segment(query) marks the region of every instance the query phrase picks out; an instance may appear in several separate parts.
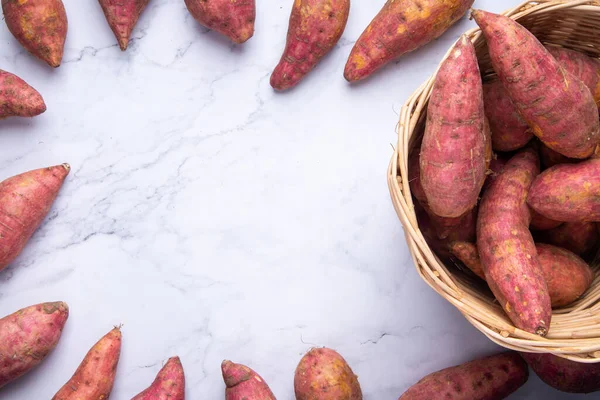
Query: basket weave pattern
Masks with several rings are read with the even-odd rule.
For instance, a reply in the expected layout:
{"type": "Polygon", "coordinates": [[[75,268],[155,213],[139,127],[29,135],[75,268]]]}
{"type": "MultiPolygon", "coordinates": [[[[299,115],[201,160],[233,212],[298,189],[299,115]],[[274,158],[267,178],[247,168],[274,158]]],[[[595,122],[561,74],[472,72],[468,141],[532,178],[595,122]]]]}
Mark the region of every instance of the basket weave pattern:
{"type": "MultiPolygon", "coordinates": [[[[460,310],[467,320],[494,342],[504,347],[519,351],[551,353],[579,362],[590,363],[600,362],[600,271],[595,267],[596,276],[591,288],[580,300],[566,308],[554,310],[551,326],[547,337],[543,338],[516,328],[508,318],[488,290],[452,265],[444,265],[431,250],[419,229],[409,185],[407,164],[409,152],[414,150],[414,143],[422,133],[428,102],[436,75],[419,87],[402,108],[398,128],[398,142],[388,170],[388,183],[393,204],[403,225],[408,246],[419,274],[434,290],[460,310]]],[[[564,1],[529,1],[504,13],[529,29],[542,43],[556,45],[579,51],[594,57],[600,57],[600,1],[580,0],[564,1]]],[[[466,32],[475,44],[484,80],[495,74],[490,62],[486,44],[478,28],[466,32]]]]}

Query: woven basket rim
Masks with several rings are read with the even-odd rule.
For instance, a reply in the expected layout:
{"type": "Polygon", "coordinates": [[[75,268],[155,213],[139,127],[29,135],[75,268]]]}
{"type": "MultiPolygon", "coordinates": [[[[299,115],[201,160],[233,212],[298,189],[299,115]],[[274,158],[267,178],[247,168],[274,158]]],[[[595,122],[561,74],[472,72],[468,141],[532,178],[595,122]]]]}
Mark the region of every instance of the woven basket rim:
{"type": "MultiPolygon", "coordinates": [[[[393,205],[403,226],[408,247],[418,273],[425,282],[460,311],[471,324],[494,342],[506,348],[519,351],[538,353],[552,353],[564,358],[583,363],[600,363],[600,277],[597,273],[592,290],[587,293],[585,297],[567,308],[553,311],[553,320],[548,339],[517,329],[497,306],[492,306],[490,300],[453,275],[437,257],[428,245],[418,227],[414,205],[408,180],[408,157],[412,142],[413,135],[425,112],[438,67],[434,74],[411,95],[402,108],[397,128],[398,142],[388,168],[388,184],[393,205]],[[552,335],[553,328],[557,331],[557,335],[552,335]]],[[[600,0],[540,0],[525,2],[502,13],[516,20],[529,16],[534,16],[565,9],[600,15],[600,0]]],[[[481,41],[481,32],[478,27],[465,32],[474,42],[481,41]]],[[[446,59],[450,51],[449,49],[442,61],[446,59]]]]}

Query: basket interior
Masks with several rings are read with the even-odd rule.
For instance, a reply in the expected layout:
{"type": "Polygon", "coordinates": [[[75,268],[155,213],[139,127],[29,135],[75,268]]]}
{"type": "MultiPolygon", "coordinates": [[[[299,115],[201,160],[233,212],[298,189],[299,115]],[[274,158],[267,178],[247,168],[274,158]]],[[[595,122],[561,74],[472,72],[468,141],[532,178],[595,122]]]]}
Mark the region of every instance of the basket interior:
{"type": "MultiPolygon", "coordinates": [[[[551,328],[547,338],[541,338],[516,329],[497,303],[488,287],[458,261],[449,261],[444,265],[437,259],[440,269],[431,266],[426,250],[418,255],[412,247],[413,254],[418,265],[419,272],[429,285],[458,308],[469,321],[494,341],[506,347],[518,350],[524,350],[553,352],[578,361],[589,362],[600,362],[600,263],[597,255],[594,260],[588,259],[594,269],[596,276],[591,288],[580,300],[566,308],[554,310],[551,328]],[[445,282],[451,290],[454,284],[459,290],[458,294],[452,293],[439,282],[444,282],[445,274],[449,277],[450,282],[445,282]]],[[[566,7],[562,4],[536,12],[537,2],[531,2],[526,6],[518,10],[517,21],[528,29],[545,45],[558,46],[582,52],[593,57],[600,58],[600,7],[591,5],[581,5],[577,7],[566,7]]],[[[415,124],[407,143],[410,151],[419,151],[416,145],[423,134],[428,100],[432,82],[425,90],[427,98],[418,98],[410,111],[411,123],[415,124]]],[[[491,65],[485,40],[477,29],[471,32],[478,56],[482,77],[486,82],[495,78],[495,73],[491,65]]],[[[418,249],[423,250],[418,241],[413,241],[413,245],[418,249]]],[[[578,3],[596,3],[579,1],[578,3]]],[[[407,238],[413,235],[407,234],[407,238]]]]}

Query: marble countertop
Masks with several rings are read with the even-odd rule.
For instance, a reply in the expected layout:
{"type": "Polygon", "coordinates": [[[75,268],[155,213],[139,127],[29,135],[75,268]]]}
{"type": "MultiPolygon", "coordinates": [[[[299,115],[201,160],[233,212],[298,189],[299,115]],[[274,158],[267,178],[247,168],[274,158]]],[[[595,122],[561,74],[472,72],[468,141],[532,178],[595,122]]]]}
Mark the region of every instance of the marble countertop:
{"type": "MultiPolygon", "coordinates": [[[[386,183],[386,170],[396,138],[394,130],[403,101],[431,74],[455,39],[475,23],[464,19],[439,40],[393,64],[362,84],[351,86],[341,76],[350,48],[384,1],[354,1],[345,35],[332,53],[294,90],[279,95],[269,87],[269,76],[283,49],[292,0],[258,0],[256,35],[240,47],[199,26],[188,13],[182,0],[153,0],[141,18],[129,50],[121,53],[96,1],[63,0],[70,20],[64,65],[53,71],[27,54],[0,22],[0,68],[20,75],[43,94],[49,111],[34,120],[11,119],[0,122],[0,179],[43,166],[69,162],[73,169],[50,215],[19,258],[0,275],[0,316],[39,302],[65,300],[70,306],[70,317],[58,347],[41,366],[1,391],[0,397],[14,400],[49,399],[70,377],[89,348],[114,325],[123,324],[123,349],[112,399],[128,399],[150,384],[165,359],[179,354],[185,367],[188,399],[223,399],[220,363],[225,358],[250,365],[264,377],[280,400],[293,399],[293,372],[302,354],[315,345],[329,346],[341,352],[358,375],[366,400],[394,399],[427,373],[501,350],[475,329],[418,277],[406,247],[401,225],[392,207],[386,183]]],[[[533,374],[526,386],[510,399],[577,399],[547,388],[533,374]]],[[[476,0],[477,6],[495,12],[519,4],[518,0],[476,0]]]]}

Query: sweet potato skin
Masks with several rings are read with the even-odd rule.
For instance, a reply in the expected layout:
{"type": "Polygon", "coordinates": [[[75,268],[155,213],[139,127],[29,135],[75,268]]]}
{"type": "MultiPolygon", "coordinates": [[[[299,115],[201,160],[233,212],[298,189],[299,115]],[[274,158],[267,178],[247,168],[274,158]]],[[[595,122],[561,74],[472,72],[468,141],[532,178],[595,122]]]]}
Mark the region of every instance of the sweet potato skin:
{"type": "Polygon", "coordinates": [[[542,144],[540,147],[540,152],[541,162],[544,168],[547,169],[559,164],[563,164],[579,162],[581,160],[569,158],[557,152],[542,144]]]}
{"type": "Polygon", "coordinates": [[[185,3],[190,13],[199,23],[208,28],[229,37],[235,43],[240,44],[245,42],[253,36],[254,32],[254,25],[256,14],[255,0],[185,0],[185,3]]]}
{"type": "Polygon", "coordinates": [[[7,179],[0,183],[0,271],[8,265],[18,256],[32,235],[48,213],[70,169],[68,163],[56,166],[30,171],[7,179]]]}
{"type": "Polygon", "coordinates": [[[277,90],[285,90],[293,87],[301,81],[336,44],[343,34],[348,18],[350,7],[350,0],[295,0],[290,18],[286,44],[281,60],[272,73],[270,80],[271,86],[277,90]]]}
{"type": "Polygon", "coordinates": [[[445,31],[460,19],[472,5],[475,0],[387,0],[385,5],[360,36],[353,48],[345,67],[344,78],[350,82],[364,79],[389,62],[430,42],[442,35],[445,31]]]}
{"type": "Polygon", "coordinates": [[[455,218],[465,214],[477,204],[479,194],[485,181],[487,168],[486,151],[489,139],[486,134],[481,77],[473,43],[464,35],[459,40],[440,68],[433,88],[428,108],[427,121],[420,154],[420,171],[421,184],[426,195],[429,206],[436,215],[449,218],[455,218]]]}
{"type": "Polygon", "coordinates": [[[538,176],[532,185],[528,198],[528,203],[534,210],[548,218],[558,221],[569,222],[600,221],[600,163],[600,159],[592,159],[576,164],[561,164],[548,169],[538,176]]]}
{"type": "Polygon", "coordinates": [[[11,73],[0,70],[0,119],[4,119],[11,116],[32,117],[39,115],[46,111],[46,105],[41,95],[32,87],[19,77],[11,73]]]}
{"type": "Polygon", "coordinates": [[[532,129],[533,133],[550,148],[568,157],[582,159],[590,157],[600,139],[600,126],[597,106],[590,91],[583,82],[564,69],[540,42],[526,29],[508,17],[479,10],[474,10],[472,15],[486,38],[493,67],[520,113],[532,129]]]}
{"type": "Polygon", "coordinates": [[[179,357],[171,357],[159,372],[152,384],[147,389],[135,396],[132,400],[185,400],[185,380],[184,371],[181,363],[179,357]]]}
{"type": "Polygon", "coordinates": [[[571,393],[592,393],[600,390],[600,364],[585,364],[572,361],[550,354],[524,353],[520,354],[543,382],[560,391],[571,393]]]}
{"type": "Polygon", "coordinates": [[[551,302],[532,236],[529,230],[530,215],[526,200],[529,188],[535,177],[539,172],[539,158],[535,149],[528,147],[511,158],[500,175],[493,182],[484,194],[480,205],[477,226],[477,245],[488,285],[509,317],[518,328],[543,336],[547,334],[551,318],[551,302]]]}
{"type": "Polygon", "coordinates": [[[575,222],[571,223],[565,223],[559,227],[542,233],[540,237],[541,241],[560,247],[567,249],[580,256],[586,256],[593,250],[600,239],[596,224],[591,222],[575,222]]]}
{"type": "Polygon", "coordinates": [[[150,0],[98,0],[106,17],[107,21],[117,40],[121,50],[125,51],[128,46],[131,34],[141,14],[148,4],[150,0]]]}
{"type": "Polygon", "coordinates": [[[68,304],[61,302],[51,302],[39,304],[22,309],[12,314],[0,319],[0,388],[23,375],[42,362],[49,353],[56,347],[69,314],[68,304]]]}
{"type": "Polygon", "coordinates": [[[481,279],[485,280],[485,273],[481,264],[481,263],[477,247],[475,244],[468,242],[455,241],[455,242],[450,243],[449,248],[450,252],[457,258],[466,266],[476,275],[481,279]]]}
{"type": "Polygon", "coordinates": [[[82,362],[72,377],[54,396],[51,400],[89,400],[108,399],[112,390],[119,360],[121,348],[121,342],[122,338],[120,328],[114,328],[94,345],[86,355],[82,362]]]}
{"type": "Polygon", "coordinates": [[[500,400],[505,398],[522,386],[528,380],[529,372],[526,364],[518,354],[513,352],[507,352],[493,356],[479,359],[457,366],[448,368],[429,375],[410,388],[398,400],[419,400],[442,399],[465,400],[500,400]]]}
{"type": "Polygon", "coordinates": [[[221,366],[223,378],[226,385],[226,389],[225,396],[226,400],[241,400],[250,399],[275,400],[275,397],[264,379],[253,370],[245,365],[234,363],[228,360],[224,360],[221,366]]]}
{"type": "Polygon", "coordinates": [[[539,243],[535,245],[538,253],[538,258],[542,267],[544,275],[552,302],[552,307],[557,308],[566,306],[572,303],[580,297],[591,286],[593,279],[593,272],[588,264],[578,256],[570,251],[555,246],[539,243]]]}
{"type": "Polygon", "coordinates": [[[483,84],[485,111],[486,115],[490,122],[492,134],[492,146],[495,151],[513,151],[524,147],[534,136],[528,125],[523,119],[516,108],[503,85],[501,81],[494,81],[483,84]]]}
{"type": "Polygon", "coordinates": [[[531,218],[530,229],[532,230],[541,231],[550,230],[558,227],[564,223],[560,221],[555,221],[544,216],[538,213],[534,209],[530,209],[531,218]]]}
{"type": "Polygon", "coordinates": [[[357,378],[350,367],[342,356],[333,350],[326,348],[312,348],[300,361],[295,373],[294,381],[294,385],[296,400],[362,400],[362,392],[357,378]]]}
{"type": "Polygon", "coordinates": [[[564,68],[582,81],[590,90],[598,106],[600,107],[600,60],[588,56],[580,52],[564,48],[549,46],[548,50],[554,57],[564,68]]]}
{"type": "Polygon", "coordinates": [[[2,0],[2,6],[6,23],[10,31],[26,50],[55,68],[61,65],[68,26],[67,15],[62,0],[2,0]]]}

